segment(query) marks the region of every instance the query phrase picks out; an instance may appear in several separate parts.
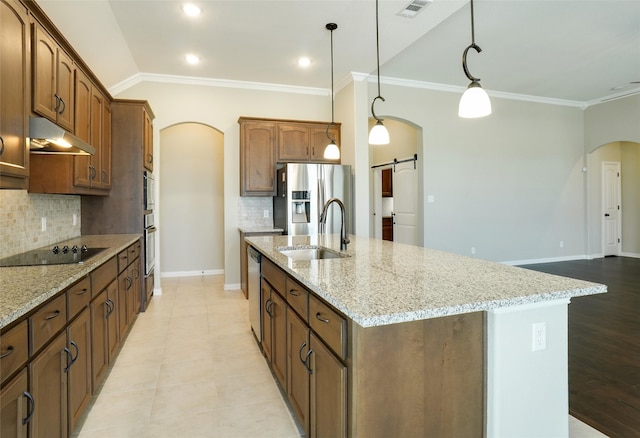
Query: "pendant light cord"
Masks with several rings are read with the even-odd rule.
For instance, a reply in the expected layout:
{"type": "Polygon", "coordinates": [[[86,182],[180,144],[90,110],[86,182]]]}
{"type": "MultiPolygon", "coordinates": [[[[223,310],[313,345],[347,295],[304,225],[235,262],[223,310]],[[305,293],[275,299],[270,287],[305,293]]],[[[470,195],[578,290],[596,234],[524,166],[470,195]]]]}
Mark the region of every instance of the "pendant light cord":
{"type": "Polygon", "coordinates": [[[474,13],[473,0],[470,0],[471,22],[472,43],[464,50],[463,55],[462,63],[464,72],[468,79],[476,83],[480,81],[480,79],[473,76],[469,71],[467,65],[467,54],[470,49],[474,49],[479,54],[482,50],[475,42],[475,36],[474,13]]]}
{"type": "Polygon", "coordinates": [[[333,32],[338,26],[334,23],[328,23],[325,27],[329,30],[331,35],[330,39],[331,43],[331,105],[331,123],[327,125],[326,132],[326,136],[331,142],[335,144],[335,139],[330,136],[329,132],[330,126],[335,125],[334,118],[334,62],[333,39],[333,32]]]}
{"type": "Polygon", "coordinates": [[[376,0],[376,44],[377,66],[377,81],[378,95],[373,100],[371,105],[371,109],[372,115],[376,121],[381,123],[383,121],[375,114],[374,107],[375,102],[379,99],[384,102],[386,100],[381,96],[380,85],[380,67],[379,44],[379,11],[378,0],[376,0]]]}

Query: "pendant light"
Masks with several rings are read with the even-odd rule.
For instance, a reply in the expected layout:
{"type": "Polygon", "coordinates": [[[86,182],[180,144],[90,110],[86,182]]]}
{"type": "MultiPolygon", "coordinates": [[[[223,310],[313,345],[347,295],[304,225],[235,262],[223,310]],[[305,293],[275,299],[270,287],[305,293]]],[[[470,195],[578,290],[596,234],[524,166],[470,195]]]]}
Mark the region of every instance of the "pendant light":
{"type": "Polygon", "coordinates": [[[389,144],[390,141],[388,132],[386,128],[383,124],[383,120],[381,119],[375,114],[374,107],[375,102],[379,99],[384,102],[386,100],[381,96],[380,89],[380,70],[379,47],[379,35],[378,0],[376,0],[376,42],[377,64],[377,77],[378,95],[372,100],[371,108],[372,116],[376,119],[376,123],[369,132],[369,144],[374,145],[384,145],[389,144]]]}
{"type": "Polygon", "coordinates": [[[464,72],[468,79],[472,81],[467,88],[460,99],[458,115],[463,118],[477,118],[487,116],[492,112],[490,99],[485,90],[483,90],[479,82],[481,78],[477,78],[471,75],[467,66],[467,52],[472,48],[479,54],[482,50],[475,42],[474,17],[473,0],[470,0],[472,43],[463,51],[462,63],[464,72]]]}
{"type": "Polygon", "coordinates": [[[326,29],[331,31],[331,36],[331,115],[331,123],[327,125],[326,134],[330,142],[325,148],[324,153],[324,158],[334,160],[340,159],[340,150],[336,144],[335,139],[330,136],[329,131],[330,127],[335,124],[334,119],[334,78],[333,55],[333,32],[338,26],[334,23],[326,23],[326,29]]]}

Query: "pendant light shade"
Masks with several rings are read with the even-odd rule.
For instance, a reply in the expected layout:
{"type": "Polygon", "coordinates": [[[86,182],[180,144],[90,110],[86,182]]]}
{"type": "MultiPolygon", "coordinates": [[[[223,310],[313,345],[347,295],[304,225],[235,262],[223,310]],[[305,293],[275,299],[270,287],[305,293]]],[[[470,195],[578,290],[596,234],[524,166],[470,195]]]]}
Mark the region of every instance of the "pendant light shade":
{"type": "Polygon", "coordinates": [[[380,71],[379,48],[379,25],[378,0],[375,1],[376,8],[376,42],[377,64],[377,77],[378,95],[372,100],[371,108],[372,116],[376,119],[376,123],[369,132],[369,144],[376,145],[384,145],[389,144],[390,140],[388,131],[383,124],[383,119],[380,119],[375,113],[374,108],[375,102],[379,99],[384,102],[386,100],[381,96],[380,89],[380,71]]]}
{"type": "Polygon", "coordinates": [[[467,55],[469,50],[473,49],[479,54],[482,50],[475,42],[474,10],[473,5],[473,0],[470,0],[472,42],[463,52],[462,62],[464,73],[471,82],[463,94],[460,101],[458,113],[459,117],[466,118],[475,118],[487,116],[492,112],[490,99],[486,91],[482,89],[479,78],[474,77],[469,71],[467,65],[467,55]]]}
{"type": "Polygon", "coordinates": [[[333,56],[333,32],[338,26],[334,23],[326,23],[326,29],[331,31],[331,110],[332,116],[331,123],[327,126],[326,133],[327,138],[328,136],[329,142],[325,149],[323,155],[325,159],[329,159],[334,160],[340,159],[340,150],[336,144],[335,139],[330,136],[329,131],[330,127],[335,124],[334,119],[334,79],[333,56]]]}

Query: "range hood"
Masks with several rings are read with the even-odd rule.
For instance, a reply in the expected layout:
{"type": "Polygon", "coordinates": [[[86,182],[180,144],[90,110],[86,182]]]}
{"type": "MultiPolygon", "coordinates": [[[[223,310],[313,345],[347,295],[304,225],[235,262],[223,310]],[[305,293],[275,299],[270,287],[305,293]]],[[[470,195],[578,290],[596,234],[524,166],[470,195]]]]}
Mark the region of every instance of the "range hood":
{"type": "Polygon", "coordinates": [[[93,155],[95,152],[95,148],[79,138],[71,134],[47,119],[43,117],[35,117],[31,116],[29,124],[30,148],[30,153],[43,154],[53,154],[86,155],[93,155]]]}

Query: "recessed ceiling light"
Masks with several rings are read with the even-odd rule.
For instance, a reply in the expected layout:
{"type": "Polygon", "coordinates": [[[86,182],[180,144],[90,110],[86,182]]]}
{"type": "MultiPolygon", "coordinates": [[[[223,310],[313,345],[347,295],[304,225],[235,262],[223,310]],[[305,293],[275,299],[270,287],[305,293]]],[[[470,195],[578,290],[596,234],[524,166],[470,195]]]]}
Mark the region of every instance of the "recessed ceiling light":
{"type": "Polygon", "coordinates": [[[187,63],[194,65],[199,63],[200,61],[199,57],[193,54],[187,54],[185,57],[187,63]]]}
{"type": "Polygon", "coordinates": [[[188,4],[184,4],[182,8],[184,13],[189,16],[193,17],[197,16],[201,13],[201,9],[197,6],[193,4],[187,3],[188,4]]]}
{"type": "Polygon", "coordinates": [[[307,57],[300,57],[297,62],[300,67],[307,67],[311,64],[311,60],[307,57]]]}

